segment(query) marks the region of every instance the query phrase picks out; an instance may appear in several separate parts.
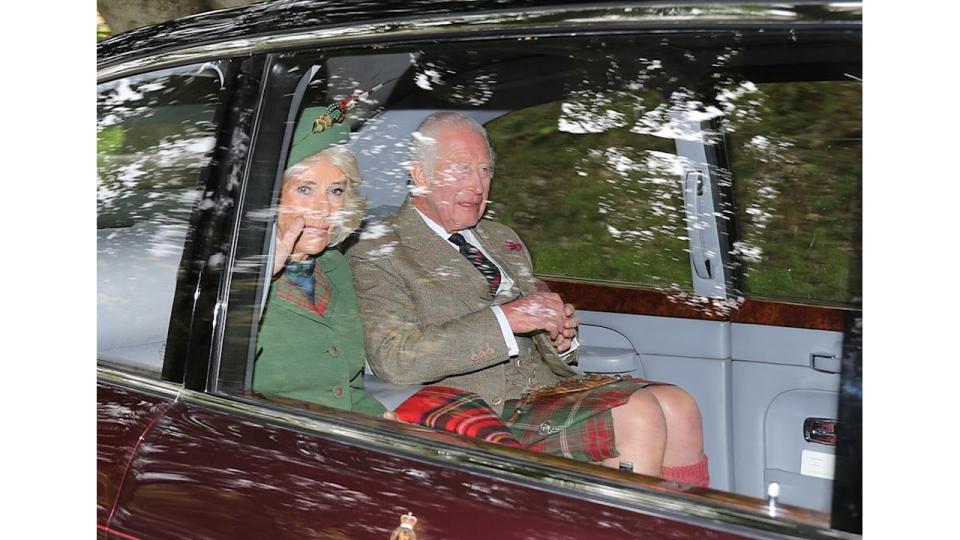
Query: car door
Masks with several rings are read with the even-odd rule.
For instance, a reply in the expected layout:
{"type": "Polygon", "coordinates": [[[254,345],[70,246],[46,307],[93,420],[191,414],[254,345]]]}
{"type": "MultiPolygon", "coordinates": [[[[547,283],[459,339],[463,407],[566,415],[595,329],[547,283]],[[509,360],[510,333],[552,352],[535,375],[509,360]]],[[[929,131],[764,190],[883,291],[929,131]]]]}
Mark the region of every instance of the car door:
{"type": "Polygon", "coordinates": [[[117,504],[127,468],[140,446],[142,436],[172,406],[182,386],[182,379],[163,380],[164,357],[180,354],[170,345],[184,339],[176,319],[171,317],[178,285],[178,272],[182,265],[190,266],[190,242],[197,227],[197,216],[227,95],[224,71],[229,72],[229,63],[213,61],[179,66],[102,81],[98,86],[97,159],[97,357],[98,363],[97,406],[97,496],[98,526],[105,534],[117,504]]]}
{"type": "Polygon", "coordinates": [[[830,61],[806,62],[801,55],[784,59],[782,68],[754,77],[754,85],[729,101],[732,110],[742,112],[744,106],[754,112],[736,115],[725,128],[726,160],[733,179],[732,202],[738,233],[734,245],[738,289],[746,300],[731,320],[731,340],[735,474],[735,490],[758,497],[770,482],[779,482],[784,500],[825,511],[830,508],[837,432],[838,397],[844,334],[859,311],[861,292],[860,244],[861,144],[861,91],[858,36],[838,34],[833,41],[803,40],[830,61]],[[764,463],[762,470],[749,464],[764,463]]]}
{"type": "MultiPolygon", "coordinates": [[[[859,290],[859,71],[860,41],[857,24],[800,28],[772,23],[750,30],[709,31],[689,21],[682,32],[620,38],[606,37],[594,56],[588,39],[581,39],[577,69],[550,65],[546,51],[524,66],[495,72],[512,87],[505,102],[482,113],[495,148],[503,149],[491,198],[491,212],[518,231],[529,247],[539,276],[579,310],[583,346],[579,369],[590,372],[623,373],[681,385],[697,399],[703,416],[705,449],[710,459],[711,486],[762,498],[770,481],[780,483],[782,500],[822,511],[829,510],[842,336],[846,318],[857,310],[859,290]],[[558,101],[555,86],[571,87],[558,101]],[[523,88],[523,72],[536,82],[523,88]]],[[[489,79],[489,75],[457,66],[457,76],[489,79]]],[[[489,88],[494,103],[499,89],[489,88]]]]}

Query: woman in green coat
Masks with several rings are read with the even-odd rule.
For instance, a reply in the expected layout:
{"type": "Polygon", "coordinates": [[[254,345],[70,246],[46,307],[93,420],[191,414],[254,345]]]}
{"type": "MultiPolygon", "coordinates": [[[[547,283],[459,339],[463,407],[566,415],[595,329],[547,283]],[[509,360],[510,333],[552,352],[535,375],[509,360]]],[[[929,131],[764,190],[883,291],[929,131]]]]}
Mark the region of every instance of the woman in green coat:
{"type": "Polygon", "coordinates": [[[363,202],[356,192],[360,179],[356,159],[348,147],[337,145],[311,154],[289,167],[283,176],[276,227],[276,244],[272,283],[260,327],[253,389],[263,395],[298,400],[381,416],[385,408],[363,389],[364,340],[348,261],[337,249],[331,249],[357,228],[363,215],[363,202]]]}

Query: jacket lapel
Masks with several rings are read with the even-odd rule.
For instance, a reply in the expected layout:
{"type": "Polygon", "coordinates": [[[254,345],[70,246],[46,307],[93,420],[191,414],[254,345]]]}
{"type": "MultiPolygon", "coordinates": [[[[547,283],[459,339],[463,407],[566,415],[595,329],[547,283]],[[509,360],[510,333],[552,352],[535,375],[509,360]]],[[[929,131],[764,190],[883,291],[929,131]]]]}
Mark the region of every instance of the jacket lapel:
{"type": "Polygon", "coordinates": [[[452,294],[473,310],[488,304],[493,300],[488,283],[481,273],[452,246],[444,239],[432,231],[419,215],[408,197],[397,213],[397,227],[401,242],[406,246],[418,252],[415,258],[416,263],[437,280],[452,294]]]}

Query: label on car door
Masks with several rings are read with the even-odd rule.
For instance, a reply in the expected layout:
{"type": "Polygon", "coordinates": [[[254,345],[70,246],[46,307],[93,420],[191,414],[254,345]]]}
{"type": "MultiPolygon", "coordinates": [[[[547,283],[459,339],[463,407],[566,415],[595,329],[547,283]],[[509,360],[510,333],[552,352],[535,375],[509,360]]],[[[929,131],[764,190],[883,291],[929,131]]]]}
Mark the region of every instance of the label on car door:
{"type": "Polygon", "coordinates": [[[835,455],[833,454],[809,450],[802,450],[801,459],[801,467],[800,471],[802,475],[811,476],[830,480],[834,479],[835,455]]]}

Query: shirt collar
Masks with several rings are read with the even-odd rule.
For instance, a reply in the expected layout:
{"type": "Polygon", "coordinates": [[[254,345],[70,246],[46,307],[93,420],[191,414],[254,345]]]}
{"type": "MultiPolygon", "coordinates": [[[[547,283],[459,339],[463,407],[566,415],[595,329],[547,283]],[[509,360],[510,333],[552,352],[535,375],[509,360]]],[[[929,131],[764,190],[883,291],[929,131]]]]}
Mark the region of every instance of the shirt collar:
{"type": "MultiPolygon", "coordinates": [[[[448,233],[443,227],[414,207],[414,209],[432,231],[445,240],[449,241],[449,237],[455,233],[448,233]]],[[[468,241],[472,238],[472,234],[470,229],[464,229],[456,232],[464,234],[468,241]]]]}

